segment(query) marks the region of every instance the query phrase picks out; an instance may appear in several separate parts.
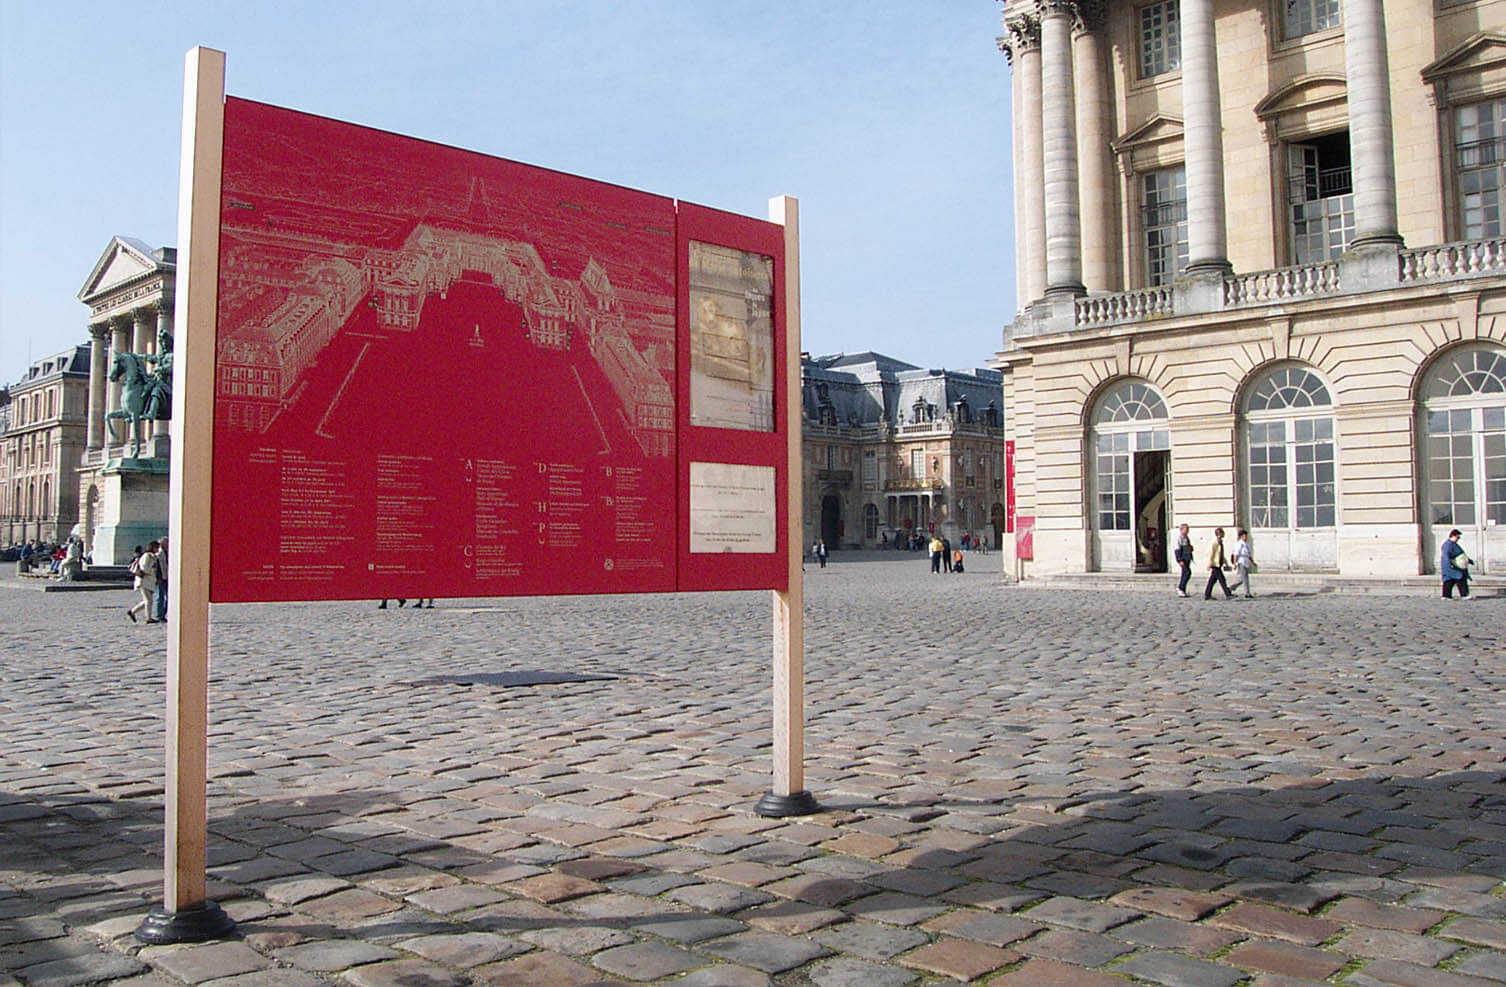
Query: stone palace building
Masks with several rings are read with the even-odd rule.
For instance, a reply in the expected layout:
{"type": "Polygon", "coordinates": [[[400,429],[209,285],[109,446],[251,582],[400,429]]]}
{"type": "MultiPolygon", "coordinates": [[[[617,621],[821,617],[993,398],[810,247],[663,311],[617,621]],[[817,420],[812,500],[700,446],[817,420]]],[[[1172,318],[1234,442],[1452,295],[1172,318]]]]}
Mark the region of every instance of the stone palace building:
{"type": "Polygon", "coordinates": [[[885,547],[916,532],[929,539],[932,530],[958,544],[964,531],[996,547],[1005,527],[1005,455],[1001,381],[998,371],[983,369],[967,372],[925,369],[874,353],[802,358],[803,505],[806,549],[822,538],[829,549],[885,547]]]}
{"type": "Polygon", "coordinates": [[[10,401],[0,439],[0,532],[8,543],[26,540],[61,541],[77,526],[96,565],[125,565],[134,547],[166,534],[168,513],[169,421],[143,421],[144,438],[138,456],[130,424],[117,420],[113,439],[106,420],[121,409],[123,384],[109,379],[116,353],[158,354],[159,338],[171,336],[176,260],[174,247],[153,249],[136,239],[114,236],[92,270],[78,297],[89,309],[89,342],[32,365],[23,379],[9,388],[10,401]]]}
{"type": "Polygon", "coordinates": [[[1001,48],[1011,60],[1018,296],[1021,305],[992,364],[1004,374],[1005,422],[1017,456],[1018,538],[1006,540],[1006,571],[1020,576],[1075,571],[1167,570],[1167,530],[1188,522],[1201,552],[1214,525],[1248,527],[1261,568],[1404,576],[1434,571],[1440,542],[1453,527],[1485,572],[1506,570],[1506,97],[1506,0],[1151,0],[1144,2],[1005,0],[1001,48]]]}
{"type": "Polygon", "coordinates": [[[87,406],[90,352],[87,346],[77,346],[31,364],[22,379],[8,387],[9,404],[0,411],[0,546],[29,542],[58,542],[68,537],[78,520],[78,467],[82,453],[87,406]]]}

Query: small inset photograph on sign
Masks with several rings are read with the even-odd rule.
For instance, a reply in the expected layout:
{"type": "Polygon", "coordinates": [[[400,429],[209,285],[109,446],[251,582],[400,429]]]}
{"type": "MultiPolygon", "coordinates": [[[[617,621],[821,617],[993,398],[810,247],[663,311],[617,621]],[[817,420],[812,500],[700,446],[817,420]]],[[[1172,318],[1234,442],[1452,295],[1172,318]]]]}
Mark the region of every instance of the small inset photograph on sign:
{"type": "Polygon", "coordinates": [[[773,401],[774,367],[772,313],[773,261],[770,257],[737,249],[692,241],[689,246],[690,359],[690,417],[692,425],[768,432],[774,430],[773,401]]]}
{"type": "Polygon", "coordinates": [[[775,468],[768,466],[691,462],[689,479],[690,551],[694,553],[773,553],[776,549],[776,523],[775,468]]]}

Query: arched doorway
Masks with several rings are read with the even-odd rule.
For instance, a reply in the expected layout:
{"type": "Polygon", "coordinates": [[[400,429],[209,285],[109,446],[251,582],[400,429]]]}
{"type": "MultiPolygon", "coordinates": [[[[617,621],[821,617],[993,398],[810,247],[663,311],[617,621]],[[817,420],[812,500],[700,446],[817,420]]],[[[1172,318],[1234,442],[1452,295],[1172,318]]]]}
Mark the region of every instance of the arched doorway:
{"type": "Polygon", "coordinates": [[[1124,379],[1109,387],[1095,404],[1089,431],[1090,516],[1094,568],[1100,571],[1167,571],[1164,533],[1170,513],[1168,497],[1171,462],[1168,407],[1157,389],[1142,380],[1124,379]]]}
{"type": "Polygon", "coordinates": [[[828,494],[823,496],[821,506],[820,536],[825,542],[829,551],[840,548],[842,532],[841,501],[839,496],[828,494]]]}
{"type": "Polygon", "coordinates": [[[1439,546],[1453,528],[1461,530],[1463,547],[1476,564],[1475,571],[1486,574],[1506,570],[1506,350],[1492,344],[1474,344],[1451,349],[1434,362],[1422,379],[1418,420],[1423,520],[1424,569],[1437,570],[1439,546]]]}
{"type": "Polygon", "coordinates": [[[1275,367],[1253,379],[1246,393],[1242,410],[1242,515],[1251,534],[1252,546],[1260,565],[1269,569],[1330,570],[1337,566],[1337,464],[1334,415],[1329,388],[1313,369],[1293,364],[1275,367]]]}
{"type": "Polygon", "coordinates": [[[1003,503],[994,502],[990,512],[990,523],[993,533],[993,537],[990,547],[997,548],[1002,547],[1006,524],[1006,512],[1003,503]]]}

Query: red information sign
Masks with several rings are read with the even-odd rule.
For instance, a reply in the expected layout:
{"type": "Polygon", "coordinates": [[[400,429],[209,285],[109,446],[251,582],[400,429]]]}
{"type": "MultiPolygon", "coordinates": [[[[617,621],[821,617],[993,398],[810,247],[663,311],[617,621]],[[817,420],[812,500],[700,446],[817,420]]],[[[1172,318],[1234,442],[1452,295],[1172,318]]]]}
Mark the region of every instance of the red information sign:
{"type": "Polygon", "coordinates": [[[676,204],[673,200],[232,97],[226,101],[221,214],[210,598],[215,601],[522,595],[784,587],[784,422],[775,415],[784,388],[782,227],[676,204]],[[702,306],[699,320],[685,307],[691,296],[702,306]]]}

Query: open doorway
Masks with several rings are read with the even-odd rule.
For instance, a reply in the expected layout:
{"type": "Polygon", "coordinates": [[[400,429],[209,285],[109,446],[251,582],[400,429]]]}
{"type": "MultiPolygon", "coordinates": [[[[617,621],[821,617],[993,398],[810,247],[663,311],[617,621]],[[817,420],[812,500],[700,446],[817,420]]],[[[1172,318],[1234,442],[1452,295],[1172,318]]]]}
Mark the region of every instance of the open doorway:
{"type": "Polygon", "coordinates": [[[1133,466],[1135,497],[1135,571],[1161,573],[1168,571],[1166,536],[1168,515],[1166,494],[1169,486],[1170,452],[1166,450],[1135,451],[1133,466]]]}
{"type": "Polygon", "coordinates": [[[839,497],[834,495],[825,495],[822,499],[821,508],[820,537],[825,541],[828,551],[833,551],[840,548],[843,529],[841,514],[841,502],[839,497]]]}

